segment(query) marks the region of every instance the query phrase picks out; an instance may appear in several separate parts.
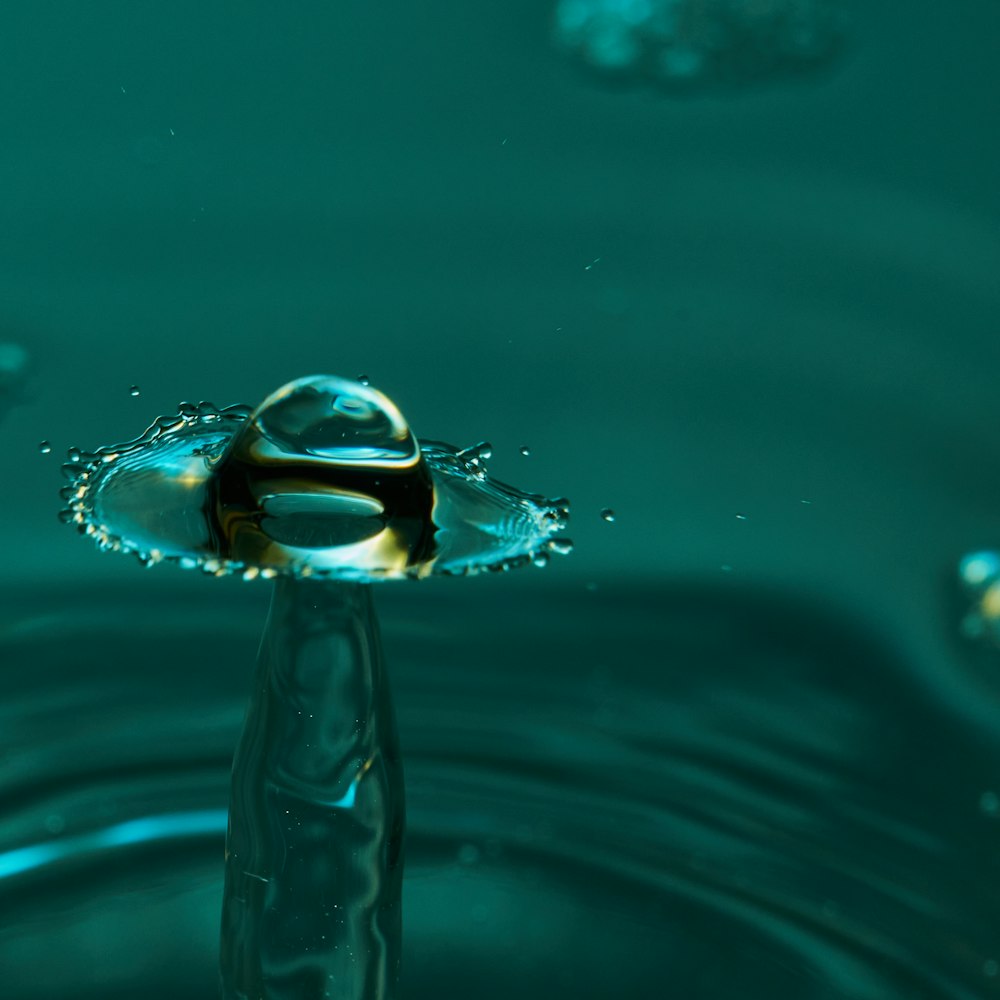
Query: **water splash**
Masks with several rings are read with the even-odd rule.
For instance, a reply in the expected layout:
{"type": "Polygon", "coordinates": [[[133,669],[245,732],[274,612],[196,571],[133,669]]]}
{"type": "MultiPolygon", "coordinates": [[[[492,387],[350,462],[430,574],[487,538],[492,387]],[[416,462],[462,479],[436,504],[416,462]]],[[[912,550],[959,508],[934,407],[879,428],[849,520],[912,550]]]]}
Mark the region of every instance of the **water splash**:
{"type": "Polygon", "coordinates": [[[296,380],[272,394],[259,407],[233,406],[221,409],[207,402],[182,404],[177,415],[159,418],[135,441],[87,452],[72,448],[63,470],[70,483],[61,492],[68,505],[60,517],[93,539],[100,549],[134,553],[145,564],[167,561],[215,575],[241,574],[248,579],[281,575],[361,581],[498,571],[538,560],[538,554],[567,551],[571,544],[560,536],[568,521],[568,504],[518,490],[489,477],[486,464],[493,451],[486,441],[463,450],[441,442],[418,443],[393,402],[364,383],[326,375],[296,380]]]}
{"type": "Polygon", "coordinates": [[[832,63],[842,50],[846,34],[844,13],[831,0],[765,0],[755,3],[744,0],[560,0],[556,8],[554,30],[556,44],[589,70],[610,78],[647,80],[676,93],[740,87],[754,82],[819,69],[832,63]]]}
{"type": "Polygon", "coordinates": [[[568,552],[572,543],[558,535],[569,517],[566,501],[547,501],[490,479],[485,465],[493,450],[486,441],[464,450],[431,441],[420,446],[394,403],[366,383],[318,375],[288,383],[255,408],[182,404],[177,416],[159,418],[134,442],[89,453],[70,448],[63,517],[105,550],[133,552],[146,564],[167,560],[222,576],[238,572],[246,579],[277,577],[244,729],[234,762],[228,824],[220,958],[224,1000],[335,996],[348,1000],[392,1000],[399,972],[404,791],[396,731],[370,588],[361,584],[382,579],[509,569],[523,562],[546,563],[550,552],[568,552]]]}

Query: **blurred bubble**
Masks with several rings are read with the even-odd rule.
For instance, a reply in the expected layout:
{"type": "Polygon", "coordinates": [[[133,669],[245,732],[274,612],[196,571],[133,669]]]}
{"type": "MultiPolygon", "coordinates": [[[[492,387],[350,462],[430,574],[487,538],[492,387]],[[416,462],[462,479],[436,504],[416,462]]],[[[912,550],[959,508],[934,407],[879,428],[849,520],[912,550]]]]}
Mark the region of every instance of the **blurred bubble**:
{"type": "Polygon", "coordinates": [[[0,418],[10,408],[24,399],[31,364],[28,352],[19,344],[8,342],[0,342],[0,418]]]}
{"type": "Polygon", "coordinates": [[[668,90],[693,92],[741,87],[748,84],[816,70],[832,64],[844,47],[846,16],[834,0],[558,0],[554,21],[555,44],[589,70],[610,78],[648,80],[668,90]]]}
{"type": "Polygon", "coordinates": [[[1000,553],[988,550],[971,552],[960,560],[958,568],[959,584],[969,605],[960,625],[961,634],[969,639],[980,640],[1000,647],[1000,553]]]}

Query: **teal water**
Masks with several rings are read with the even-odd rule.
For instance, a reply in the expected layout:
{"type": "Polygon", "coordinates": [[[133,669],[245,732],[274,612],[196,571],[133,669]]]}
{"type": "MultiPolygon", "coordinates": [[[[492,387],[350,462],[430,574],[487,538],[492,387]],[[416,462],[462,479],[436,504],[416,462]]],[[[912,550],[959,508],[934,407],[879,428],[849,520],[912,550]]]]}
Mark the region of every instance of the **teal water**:
{"type": "Polygon", "coordinates": [[[256,407],[181,404],[178,415],[159,417],[135,440],[90,451],[69,449],[61,519],[95,541],[100,552],[135,554],[145,567],[164,562],[219,578],[238,574],[245,581],[276,579],[232,772],[220,945],[221,991],[225,1000],[305,1000],[324,997],[391,1000],[398,994],[405,801],[402,761],[369,583],[439,574],[465,577],[548,562],[551,551],[568,553],[572,542],[556,535],[568,522],[568,502],[524,493],[490,478],[485,464],[493,452],[486,442],[463,451],[438,442],[420,446],[394,402],[362,380],[325,375],[299,378],[274,391],[256,407]]]}
{"type": "Polygon", "coordinates": [[[381,6],[175,3],[158,9],[112,0],[95,7],[56,1],[0,8],[0,344],[0,440],[5,454],[0,665],[0,972],[12,997],[214,996],[229,779],[269,589],[97,555],[54,518],[61,455],[139,431],[181,398],[254,401],[305,371],[367,372],[431,439],[492,442],[491,476],[574,500],[573,558],[496,579],[433,581],[377,593],[409,787],[401,996],[658,996],[727,997],[989,997],[996,994],[998,752],[997,591],[960,560],[1000,545],[996,419],[1000,256],[999,5],[839,0],[585,0],[584,35],[559,35],[568,0],[381,6]]]}
{"type": "MultiPolygon", "coordinates": [[[[686,997],[979,998],[996,995],[998,903],[991,876],[997,865],[996,735],[953,717],[872,625],[789,594],[751,594],[738,587],[556,585],[511,577],[377,590],[387,660],[394,687],[409,794],[401,995],[417,997],[507,996],[660,997],[665,980],[686,997]]],[[[33,594],[7,595],[3,625],[3,662],[33,665],[3,674],[4,834],[0,959],[11,998],[217,996],[217,934],[228,775],[267,597],[262,588],[204,580],[199,595],[175,574],[140,597],[134,588],[74,597],[73,612],[39,616],[33,594]]],[[[961,673],[968,688],[987,679],[968,661],[961,673]]]]}

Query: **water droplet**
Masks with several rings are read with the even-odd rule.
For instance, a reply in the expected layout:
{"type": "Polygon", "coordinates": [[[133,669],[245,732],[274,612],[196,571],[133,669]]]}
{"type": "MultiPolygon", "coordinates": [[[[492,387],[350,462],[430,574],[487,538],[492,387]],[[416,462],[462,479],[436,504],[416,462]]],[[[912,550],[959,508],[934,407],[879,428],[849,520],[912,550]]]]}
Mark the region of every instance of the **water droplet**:
{"type": "Polygon", "coordinates": [[[130,386],[129,392],[130,396],[135,397],[140,396],[140,390],[138,386],[134,384],[130,386]]]}
{"type": "Polygon", "coordinates": [[[994,791],[984,791],[980,797],[979,802],[980,811],[985,815],[994,818],[1000,815],[1000,797],[994,791]]]}
{"type": "Polygon", "coordinates": [[[613,509],[609,508],[603,508],[600,512],[600,516],[605,522],[612,523],[616,521],[616,515],[613,509]]]}
{"type": "Polygon", "coordinates": [[[434,441],[419,445],[396,407],[386,396],[357,381],[318,375],[285,385],[257,407],[181,403],[178,415],[158,418],[139,439],[90,454],[74,449],[61,471],[71,482],[62,494],[71,507],[66,516],[103,548],[135,553],[144,565],[164,559],[217,576],[234,574],[270,580],[279,574],[361,580],[508,570],[555,552],[569,552],[572,542],[556,536],[568,523],[568,502],[526,494],[488,477],[482,461],[493,453],[487,441],[463,451],[434,441]]]}
{"type": "Polygon", "coordinates": [[[591,271],[595,265],[601,261],[601,257],[598,257],[585,266],[584,269],[586,271],[591,271]]]}
{"type": "Polygon", "coordinates": [[[74,447],[70,447],[67,452],[67,456],[70,462],[75,463],[80,462],[82,456],[81,449],[74,447]]]}
{"type": "Polygon", "coordinates": [[[977,551],[965,556],[960,562],[958,568],[958,580],[970,605],[960,625],[960,631],[965,638],[985,641],[1000,647],[1000,553],[992,551],[977,551]]]}
{"type": "Polygon", "coordinates": [[[801,498],[800,503],[804,505],[812,505],[813,500],[806,499],[802,499],[801,498]]]}
{"type": "Polygon", "coordinates": [[[38,449],[41,454],[47,454],[51,453],[52,449],[51,443],[47,440],[43,440],[38,444],[38,449]]]}
{"type": "Polygon", "coordinates": [[[362,385],[366,386],[370,386],[370,380],[368,376],[364,374],[357,376],[356,381],[362,385]]]}
{"type": "Polygon", "coordinates": [[[748,520],[748,516],[744,513],[738,513],[735,515],[737,520],[745,521],[748,520]]]}
{"type": "Polygon", "coordinates": [[[553,538],[549,540],[548,545],[550,551],[560,555],[567,555],[573,550],[573,542],[567,538],[553,538]]]}
{"type": "Polygon", "coordinates": [[[523,445],[519,448],[519,452],[522,456],[527,457],[531,454],[530,449],[527,445],[523,445]]]}
{"type": "Polygon", "coordinates": [[[548,552],[544,550],[540,550],[532,555],[532,562],[536,567],[543,568],[547,566],[550,560],[550,556],[548,552]]]}

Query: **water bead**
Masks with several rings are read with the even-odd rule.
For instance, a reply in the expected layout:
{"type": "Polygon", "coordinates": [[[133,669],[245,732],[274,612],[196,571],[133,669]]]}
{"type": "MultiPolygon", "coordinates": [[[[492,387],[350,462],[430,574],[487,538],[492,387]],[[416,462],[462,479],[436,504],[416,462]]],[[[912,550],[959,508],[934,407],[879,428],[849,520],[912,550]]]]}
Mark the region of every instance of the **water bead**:
{"type": "Polygon", "coordinates": [[[612,523],[616,520],[616,515],[613,509],[609,508],[605,508],[600,511],[600,516],[605,522],[612,523]]]}
{"type": "Polygon", "coordinates": [[[543,553],[568,551],[572,544],[557,536],[565,529],[569,514],[567,502],[525,493],[489,477],[484,464],[493,452],[487,441],[462,450],[440,442],[418,442],[397,407],[388,397],[362,382],[331,376],[313,376],[291,382],[254,407],[182,403],[177,415],[158,418],[137,440],[87,454],[72,448],[65,471],[75,505],[69,518],[84,532],[118,551],[134,552],[145,565],[164,560],[217,575],[239,574],[248,579],[287,575],[365,581],[435,574],[466,575],[520,565],[543,553]]]}
{"type": "Polygon", "coordinates": [[[522,445],[519,450],[519,452],[523,457],[527,457],[531,455],[530,448],[526,445],[522,445]]]}
{"type": "Polygon", "coordinates": [[[52,446],[49,440],[43,440],[38,444],[38,449],[41,454],[49,454],[52,450],[52,446]]]}
{"type": "Polygon", "coordinates": [[[135,397],[140,396],[140,390],[138,386],[134,384],[130,386],[129,392],[130,396],[135,397]]]}

